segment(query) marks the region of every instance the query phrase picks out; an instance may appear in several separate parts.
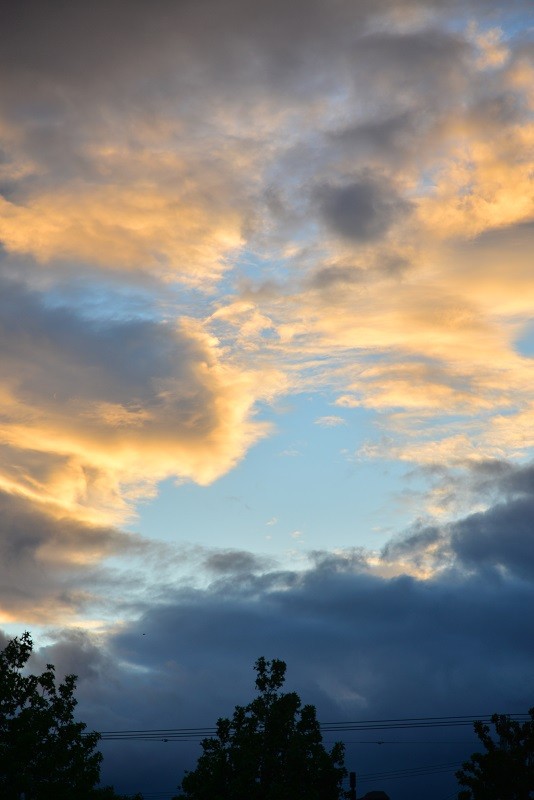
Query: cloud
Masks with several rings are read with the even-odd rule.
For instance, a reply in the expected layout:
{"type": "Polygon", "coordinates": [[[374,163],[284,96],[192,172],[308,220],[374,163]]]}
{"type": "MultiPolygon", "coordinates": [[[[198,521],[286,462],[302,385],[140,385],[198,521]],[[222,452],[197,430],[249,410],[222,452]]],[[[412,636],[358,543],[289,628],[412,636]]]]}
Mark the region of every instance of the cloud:
{"type": "Polygon", "coordinates": [[[240,0],[221,6],[212,1],[185,8],[162,1],[153,4],[149,15],[143,3],[129,3],[126,21],[122,3],[88,12],[83,5],[66,10],[53,2],[45,14],[36,2],[24,2],[24,11],[9,11],[3,23],[8,44],[1,57],[2,72],[11,78],[0,82],[3,112],[0,122],[4,156],[0,176],[4,196],[0,209],[0,239],[9,253],[29,255],[52,271],[58,259],[67,270],[73,261],[123,272],[132,281],[142,272],[204,288],[221,277],[259,214],[250,206],[256,201],[266,161],[279,147],[279,129],[290,129],[295,106],[305,118],[318,85],[317,59],[326,76],[324,89],[335,81],[335,68],[331,61],[331,44],[339,40],[339,25],[348,20],[354,37],[364,24],[372,5],[358,7],[343,3],[333,11],[316,0],[287,7],[279,3],[258,3],[253,12],[240,0]]]}
{"type": "MultiPolygon", "coordinates": [[[[234,704],[248,702],[253,693],[252,664],[259,655],[282,658],[288,663],[287,688],[297,690],[304,701],[316,704],[321,722],[348,720],[526,711],[532,695],[532,622],[524,612],[533,602],[533,581],[515,580],[510,574],[493,581],[483,569],[468,574],[453,571],[422,581],[406,576],[383,579],[362,566],[362,560],[326,553],[323,560],[317,553],[317,564],[299,573],[271,570],[257,576],[235,575],[227,582],[216,581],[204,590],[170,589],[159,604],[146,606],[142,619],[124,626],[99,642],[86,633],[57,634],[36,657],[56,663],[60,675],[64,669],[81,672],[78,714],[94,728],[102,730],[213,726],[218,716],[231,714],[234,704]]],[[[192,767],[199,753],[197,743],[165,746],[152,743],[148,767],[145,742],[104,744],[104,778],[124,791],[151,786],[157,773],[161,788],[176,786],[183,769],[192,767]]],[[[387,769],[403,766],[409,754],[415,764],[462,760],[474,749],[466,729],[461,733],[425,732],[425,757],[421,758],[421,744],[377,748],[347,744],[347,765],[366,763],[365,771],[385,771],[383,748],[387,748],[387,769]]],[[[363,736],[354,731],[335,734],[344,739],[404,739],[403,732],[366,732],[363,736]]],[[[400,800],[413,796],[415,786],[396,786],[400,800]]],[[[407,740],[421,739],[410,730],[407,740]]]]}
{"type": "Polygon", "coordinates": [[[61,671],[65,674],[73,674],[77,676],[77,686],[87,684],[91,689],[96,684],[109,680],[117,669],[112,660],[99,645],[98,639],[80,628],[74,628],[69,630],[57,630],[52,633],[53,644],[43,646],[33,653],[29,663],[30,670],[37,672],[45,669],[48,663],[61,665],[61,671]]]}
{"type": "Polygon", "coordinates": [[[310,285],[319,290],[328,290],[332,288],[342,288],[346,285],[354,284],[365,281],[366,273],[363,269],[352,266],[347,266],[337,265],[335,266],[323,268],[317,271],[310,279],[310,285]]]}
{"type": "Polygon", "coordinates": [[[51,513],[75,515],[99,523],[119,520],[129,513],[131,501],[153,494],[156,482],[172,475],[207,484],[234,465],[255,440],[266,433],[266,426],[252,419],[252,405],[271,383],[266,372],[261,389],[250,374],[221,359],[216,342],[186,320],[177,326],[143,320],[91,321],[67,310],[47,307],[40,296],[16,284],[4,283],[1,303],[3,411],[0,447],[0,487],[46,505],[51,513]]]}
{"type": "MultiPolygon", "coordinates": [[[[533,468],[531,464],[519,467],[497,461],[472,464],[469,471],[462,476],[463,482],[470,484],[468,491],[471,498],[478,496],[480,502],[490,497],[490,504],[483,509],[443,524],[417,524],[404,535],[399,536],[386,545],[382,554],[385,561],[410,563],[433,570],[454,564],[458,569],[475,572],[493,581],[507,575],[518,580],[532,581],[534,577],[534,553],[532,545],[532,520],[534,496],[533,468]]],[[[446,485],[454,494],[454,480],[447,476],[446,485]]]]}
{"type": "Polygon", "coordinates": [[[489,84],[469,31],[451,35],[423,23],[416,33],[397,30],[386,13],[384,27],[359,38],[377,43],[376,55],[359,49],[354,59],[377,69],[351,73],[356,86],[381,98],[381,103],[348,102],[344,93],[343,114],[325,114],[324,125],[309,147],[305,133],[275,174],[285,206],[301,221],[293,235],[297,243],[285,249],[284,279],[269,292],[245,292],[253,307],[244,316],[226,319],[240,331],[249,331],[254,319],[269,319],[270,340],[254,335],[255,344],[294,371],[295,360],[301,363],[300,384],[336,386],[338,406],[369,408],[378,412],[380,429],[388,434],[374,449],[374,453],[428,464],[437,459],[522,457],[528,455],[532,361],[517,351],[516,343],[530,320],[532,285],[529,267],[532,210],[529,102],[526,84],[516,77],[522,44],[509,40],[510,58],[493,67],[489,84]],[[315,212],[325,224],[316,234],[301,199],[311,193],[315,212]],[[396,85],[398,106],[390,103],[396,85]],[[381,84],[383,75],[391,76],[391,84],[381,84]],[[298,152],[306,141],[305,153],[299,161],[298,152]],[[407,87],[411,78],[416,92],[407,87]]]}
{"type": "Polygon", "coordinates": [[[387,233],[391,226],[410,211],[410,203],[396,194],[392,186],[377,177],[363,176],[344,186],[323,186],[318,189],[316,195],[321,216],[330,228],[336,233],[350,240],[366,242],[377,239],[387,233]]]}
{"type": "Polygon", "coordinates": [[[451,538],[450,545],[453,552],[463,565],[481,568],[485,565],[502,567],[514,575],[531,580],[534,576],[534,560],[531,523],[534,510],[534,500],[530,497],[500,504],[484,512],[477,513],[455,523],[451,528],[451,538]]]}
{"type": "Polygon", "coordinates": [[[27,204],[15,203],[0,199],[0,238],[5,249],[10,253],[33,256],[37,261],[45,264],[55,259],[65,263],[65,269],[73,262],[82,262],[134,272],[146,270],[167,280],[180,280],[190,285],[206,285],[220,277],[226,267],[225,258],[241,244],[241,219],[236,210],[210,207],[210,203],[180,196],[179,189],[171,193],[159,187],[134,183],[126,188],[109,186],[96,189],[77,186],[32,197],[27,204]]]}
{"type": "Polygon", "coordinates": [[[389,162],[393,159],[397,160],[406,157],[406,151],[413,146],[418,129],[422,121],[419,115],[403,111],[393,115],[389,114],[383,118],[373,118],[369,120],[359,121],[347,127],[333,130],[330,135],[334,144],[342,147],[352,157],[370,156],[389,162]]]}
{"type": "MultiPolygon", "coordinates": [[[[94,626],[99,633],[57,632],[39,657],[81,674],[81,710],[96,729],[208,724],[248,697],[255,657],[285,657],[293,685],[329,719],[524,710],[532,702],[531,565],[532,469],[512,466],[534,445],[533,362],[518,347],[532,314],[532,71],[529,48],[516,36],[502,41],[484,22],[507,17],[502,2],[411,3],[301,1],[156,3],[15,3],[3,17],[0,203],[1,273],[24,275],[29,285],[0,280],[0,419],[1,599],[6,621],[94,626]],[[167,477],[209,484],[237,464],[252,444],[270,431],[255,411],[281,393],[321,390],[340,407],[371,409],[378,433],[358,453],[425,466],[431,515],[387,546],[381,559],[374,552],[320,553],[297,573],[223,542],[217,551],[164,549],[114,528],[167,477]],[[119,311],[109,295],[111,286],[126,293],[135,285],[143,300],[134,313],[119,311]],[[100,297],[98,314],[71,287],[91,281],[100,297]],[[57,300],[71,293],[70,311],[57,300]]],[[[186,757],[137,749],[109,752],[109,779],[146,781],[121,787],[126,791],[155,786],[152,770],[175,787],[186,757]]],[[[387,755],[393,766],[406,764],[406,752],[387,755]]],[[[351,763],[375,759],[352,750],[351,763]]]]}
{"type": "Polygon", "coordinates": [[[0,599],[2,622],[7,623],[24,619],[26,625],[64,624],[85,617],[91,613],[101,615],[109,585],[105,588],[106,576],[98,573],[99,564],[106,558],[120,556],[125,559],[148,555],[148,544],[138,536],[124,533],[112,527],[90,526],[68,517],[55,518],[48,515],[39,507],[22,498],[0,492],[1,523],[0,528],[0,599]]]}
{"type": "Polygon", "coordinates": [[[208,554],[204,562],[204,568],[213,574],[223,576],[237,574],[251,574],[260,571],[264,571],[267,566],[271,563],[270,560],[257,556],[245,551],[229,550],[224,550],[219,552],[212,552],[208,554]]]}
{"type": "Polygon", "coordinates": [[[315,424],[319,425],[323,427],[333,427],[342,426],[347,424],[345,419],[337,415],[326,415],[328,416],[323,416],[315,420],[315,424]]]}
{"type": "Polygon", "coordinates": [[[434,103],[440,104],[453,91],[465,86],[468,74],[465,68],[469,65],[470,47],[464,37],[431,24],[421,24],[420,29],[395,29],[394,20],[386,18],[385,24],[382,30],[369,31],[359,38],[358,45],[351,54],[356,76],[360,77],[359,71],[365,68],[370,79],[361,87],[370,100],[372,91],[383,91],[392,98],[394,108],[405,110],[413,101],[417,103],[433,94],[434,103]]]}

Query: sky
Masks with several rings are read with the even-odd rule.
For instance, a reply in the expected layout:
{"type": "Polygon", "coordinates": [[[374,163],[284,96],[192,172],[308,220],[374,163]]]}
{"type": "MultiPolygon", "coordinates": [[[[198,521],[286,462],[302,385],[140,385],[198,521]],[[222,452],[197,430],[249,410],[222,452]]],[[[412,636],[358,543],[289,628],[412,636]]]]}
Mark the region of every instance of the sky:
{"type": "MultiPolygon", "coordinates": [[[[78,2],[20,0],[4,13],[0,64],[0,642],[29,629],[35,640],[34,668],[53,660],[60,673],[78,673],[79,714],[96,731],[208,726],[253,695],[253,662],[260,656],[286,660],[288,686],[317,707],[320,721],[335,721],[526,712],[534,703],[534,272],[533,268],[534,18],[529,2],[481,0],[117,0],[78,2]]],[[[468,727],[379,734],[393,741],[377,747],[347,733],[347,766],[361,774],[457,763],[474,750],[468,727]]],[[[200,753],[197,743],[102,742],[105,782],[167,800],[200,753]]],[[[454,794],[454,767],[437,776],[368,781],[367,789],[385,789],[394,800],[454,794]]]]}

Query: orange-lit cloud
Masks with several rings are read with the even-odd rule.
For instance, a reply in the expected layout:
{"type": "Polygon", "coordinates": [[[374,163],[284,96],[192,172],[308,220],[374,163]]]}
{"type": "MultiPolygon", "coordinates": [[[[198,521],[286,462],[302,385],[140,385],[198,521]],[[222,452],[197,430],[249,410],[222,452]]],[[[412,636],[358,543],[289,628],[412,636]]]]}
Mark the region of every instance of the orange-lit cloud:
{"type": "Polygon", "coordinates": [[[95,523],[117,522],[127,516],[136,500],[153,494],[158,481],[171,476],[207,484],[230,469],[259,437],[265,435],[269,427],[253,418],[253,406],[260,397],[266,398],[280,390],[280,378],[274,371],[246,372],[222,359],[217,341],[205,335],[195,323],[184,321],[175,328],[163,324],[115,323],[103,330],[66,314],[58,331],[56,314],[42,309],[33,296],[5,284],[4,295],[11,294],[11,304],[34,314],[34,324],[25,330],[23,341],[15,329],[5,341],[3,421],[0,427],[0,488],[45,505],[55,516],[66,514],[95,523]],[[17,368],[23,357],[24,370],[17,368]]]}
{"type": "Polygon", "coordinates": [[[81,186],[32,197],[26,205],[18,205],[2,199],[0,203],[0,237],[7,252],[33,256],[37,261],[45,264],[53,259],[65,262],[79,262],[130,271],[148,271],[166,280],[179,280],[194,286],[203,286],[219,278],[225,267],[225,260],[241,243],[239,215],[231,209],[217,209],[199,205],[175,195],[158,191],[157,187],[142,184],[123,187],[108,186],[95,190],[81,186]]]}
{"type": "MultiPolygon", "coordinates": [[[[138,501],[156,496],[160,480],[171,478],[207,485],[232,469],[271,428],[257,413],[260,403],[301,391],[320,392],[342,413],[318,417],[317,426],[340,427],[356,407],[371,410],[378,428],[359,449],[359,458],[386,457],[428,468],[435,462],[448,468],[480,459],[523,459],[531,451],[533,362],[522,346],[534,303],[532,272],[533,191],[532,65],[528,45],[475,3],[452,24],[438,3],[312,2],[216,4],[156,4],[148,27],[144,4],[132,4],[128,23],[80,4],[55,26],[55,13],[42,14],[40,40],[27,47],[28,33],[18,17],[10,18],[0,65],[13,80],[0,80],[0,240],[1,246],[0,491],[41,510],[48,519],[65,519],[89,526],[115,525],[133,516],[138,501]],[[136,290],[136,303],[123,300],[136,290]]],[[[107,557],[107,545],[76,548],[53,538],[38,549],[40,562],[86,566],[107,557]]],[[[446,491],[433,487],[429,507],[436,514],[447,506],[446,491]]]]}

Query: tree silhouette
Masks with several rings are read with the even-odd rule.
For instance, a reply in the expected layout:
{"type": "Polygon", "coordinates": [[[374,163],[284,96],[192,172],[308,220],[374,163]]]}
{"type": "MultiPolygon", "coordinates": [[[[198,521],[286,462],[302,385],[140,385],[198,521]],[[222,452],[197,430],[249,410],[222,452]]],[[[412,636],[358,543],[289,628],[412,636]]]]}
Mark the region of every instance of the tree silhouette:
{"type": "Polygon", "coordinates": [[[531,719],[524,723],[511,720],[509,716],[495,714],[490,718],[499,741],[494,740],[490,734],[490,726],[479,721],[475,722],[474,729],[487,752],[484,753],[475,752],[456,774],[459,784],[467,788],[459,792],[458,800],[531,800],[534,796],[534,707],[529,710],[531,719]]]}
{"type": "Polygon", "coordinates": [[[0,653],[0,797],[4,800],[17,800],[24,795],[27,800],[90,800],[94,786],[98,783],[102,756],[95,749],[100,736],[96,733],[84,733],[86,724],[74,721],[76,675],[67,675],[62,683],[56,684],[54,665],[49,664],[40,676],[23,673],[32,652],[33,644],[30,634],[26,632],[19,638],[15,636],[0,653]]]}
{"type": "Polygon", "coordinates": [[[217,737],[202,740],[202,753],[194,771],[185,774],[181,787],[181,792],[175,800],[338,800],[345,795],[340,788],[346,772],[344,765],[344,749],[342,743],[336,743],[330,753],[324,748],[314,705],[302,705],[298,694],[281,692],[285,677],[286,664],[277,658],[267,662],[262,656],[255,662],[257,696],[248,706],[236,706],[232,719],[221,718],[217,721],[217,737]]]}

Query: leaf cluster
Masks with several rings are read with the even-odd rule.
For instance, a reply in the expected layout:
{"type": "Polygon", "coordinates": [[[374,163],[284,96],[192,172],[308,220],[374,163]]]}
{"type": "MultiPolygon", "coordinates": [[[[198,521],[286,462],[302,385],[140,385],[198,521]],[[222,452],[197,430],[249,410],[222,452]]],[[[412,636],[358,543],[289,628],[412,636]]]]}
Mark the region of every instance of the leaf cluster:
{"type": "Polygon", "coordinates": [[[10,641],[0,655],[0,796],[5,800],[19,800],[23,792],[28,800],[89,800],[94,786],[98,783],[102,756],[96,749],[100,734],[85,732],[86,724],[74,721],[76,675],[67,675],[62,683],[57,683],[54,666],[49,663],[40,675],[25,674],[24,669],[34,646],[28,632],[10,641]]]}
{"type": "Polygon", "coordinates": [[[257,697],[246,706],[236,706],[232,719],[222,718],[218,720],[216,737],[203,739],[201,754],[195,771],[187,773],[182,782],[180,800],[338,800],[342,796],[341,783],[346,774],[343,744],[337,743],[329,753],[324,748],[314,705],[303,705],[297,693],[281,693],[287,664],[277,659],[269,661],[262,657],[255,662],[257,697]]]}
{"type": "Polygon", "coordinates": [[[509,716],[494,714],[491,719],[497,739],[492,737],[490,726],[479,721],[474,724],[475,730],[486,752],[475,752],[456,774],[458,782],[466,788],[459,793],[458,800],[531,800],[534,796],[534,707],[529,710],[530,720],[523,723],[511,720],[509,716]]]}

